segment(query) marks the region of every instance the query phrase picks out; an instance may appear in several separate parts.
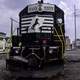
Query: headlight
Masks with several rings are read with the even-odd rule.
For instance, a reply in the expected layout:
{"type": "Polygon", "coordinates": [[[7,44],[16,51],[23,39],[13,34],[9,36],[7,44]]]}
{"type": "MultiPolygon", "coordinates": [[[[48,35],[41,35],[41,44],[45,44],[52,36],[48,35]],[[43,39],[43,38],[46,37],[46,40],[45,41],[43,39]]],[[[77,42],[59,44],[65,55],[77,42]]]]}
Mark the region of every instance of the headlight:
{"type": "Polygon", "coordinates": [[[18,54],[18,50],[14,50],[16,51],[14,52],[18,54]]]}
{"type": "Polygon", "coordinates": [[[49,53],[52,54],[53,53],[53,49],[49,49],[49,53]]]}

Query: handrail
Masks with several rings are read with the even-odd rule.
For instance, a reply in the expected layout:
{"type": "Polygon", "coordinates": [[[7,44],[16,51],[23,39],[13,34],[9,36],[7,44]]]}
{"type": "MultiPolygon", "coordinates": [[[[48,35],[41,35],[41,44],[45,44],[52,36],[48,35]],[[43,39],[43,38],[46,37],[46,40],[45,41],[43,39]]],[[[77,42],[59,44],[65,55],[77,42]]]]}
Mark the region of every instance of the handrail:
{"type": "Polygon", "coordinates": [[[63,22],[60,26],[61,34],[62,34],[64,43],[65,43],[65,41],[63,33],[61,28],[63,24],[63,22]]]}
{"type": "MultiPolygon", "coordinates": [[[[62,44],[62,55],[63,55],[63,43],[58,33],[58,32],[55,27],[54,28],[59,39],[62,44]]],[[[62,57],[63,57],[63,56],[62,56],[62,57]]]]}

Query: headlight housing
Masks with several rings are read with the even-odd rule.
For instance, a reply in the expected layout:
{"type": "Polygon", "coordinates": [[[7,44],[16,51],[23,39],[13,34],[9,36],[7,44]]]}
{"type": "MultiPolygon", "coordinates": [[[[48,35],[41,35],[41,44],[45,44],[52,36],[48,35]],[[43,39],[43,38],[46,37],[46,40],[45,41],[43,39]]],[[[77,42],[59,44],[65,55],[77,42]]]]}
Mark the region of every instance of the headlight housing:
{"type": "Polygon", "coordinates": [[[49,53],[52,54],[53,52],[57,52],[59,47],[55,46],[51,46],[50,48],[49,46],[49,53]]]}

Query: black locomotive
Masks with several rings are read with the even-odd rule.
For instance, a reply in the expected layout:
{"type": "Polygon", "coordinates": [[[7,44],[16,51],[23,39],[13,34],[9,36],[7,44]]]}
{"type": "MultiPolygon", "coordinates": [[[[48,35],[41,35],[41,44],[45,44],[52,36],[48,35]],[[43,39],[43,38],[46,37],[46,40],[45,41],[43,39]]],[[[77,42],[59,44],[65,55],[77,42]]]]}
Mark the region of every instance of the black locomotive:
{"type": "Polygon", "coordinates": [[[49,63],[49,65],[55,61],[62,62],[64,60],[65,40],[65,36],[64,19],[64,13],[60,8],[55,5],[47,3],[43,3],[43,1],[39,1],[38,3],[29,5],[22,10],[19,15],[19,23],[18,34],[16,35],[12,35],[12,46],[9,55],[9,59],[5,60],[7,61],[7,67],[9,70],[13,70],[22,69],[22,68],[26,70],[39,70],[44,69],[44,66],[47,66],[49,63]]]}

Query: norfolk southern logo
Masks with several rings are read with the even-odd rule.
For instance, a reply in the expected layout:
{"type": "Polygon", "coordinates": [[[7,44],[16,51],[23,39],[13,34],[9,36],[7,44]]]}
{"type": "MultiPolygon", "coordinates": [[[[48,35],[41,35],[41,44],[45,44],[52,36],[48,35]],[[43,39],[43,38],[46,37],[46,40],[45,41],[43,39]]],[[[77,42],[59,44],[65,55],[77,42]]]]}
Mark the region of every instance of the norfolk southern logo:
{"type": "Polygon", "coordinates": [[[32,26],[31,29],[35,30],[35,26],[40,23],[37,21],[40,19],[36,18],[35,22],[32,26]]]}
{"type": "Polygon", "coordinates": [[[40,32],[40,28],[43,24],[44,20],[44,18],[36,16],[32,19],[30,27],[28,29],[29,32],[40,32]]]}
{"type": "Polygon", "coordinates": [[[42,6],[43,5],[39,4],[38,9],[39,12],[42,12],[42,6]]]}

